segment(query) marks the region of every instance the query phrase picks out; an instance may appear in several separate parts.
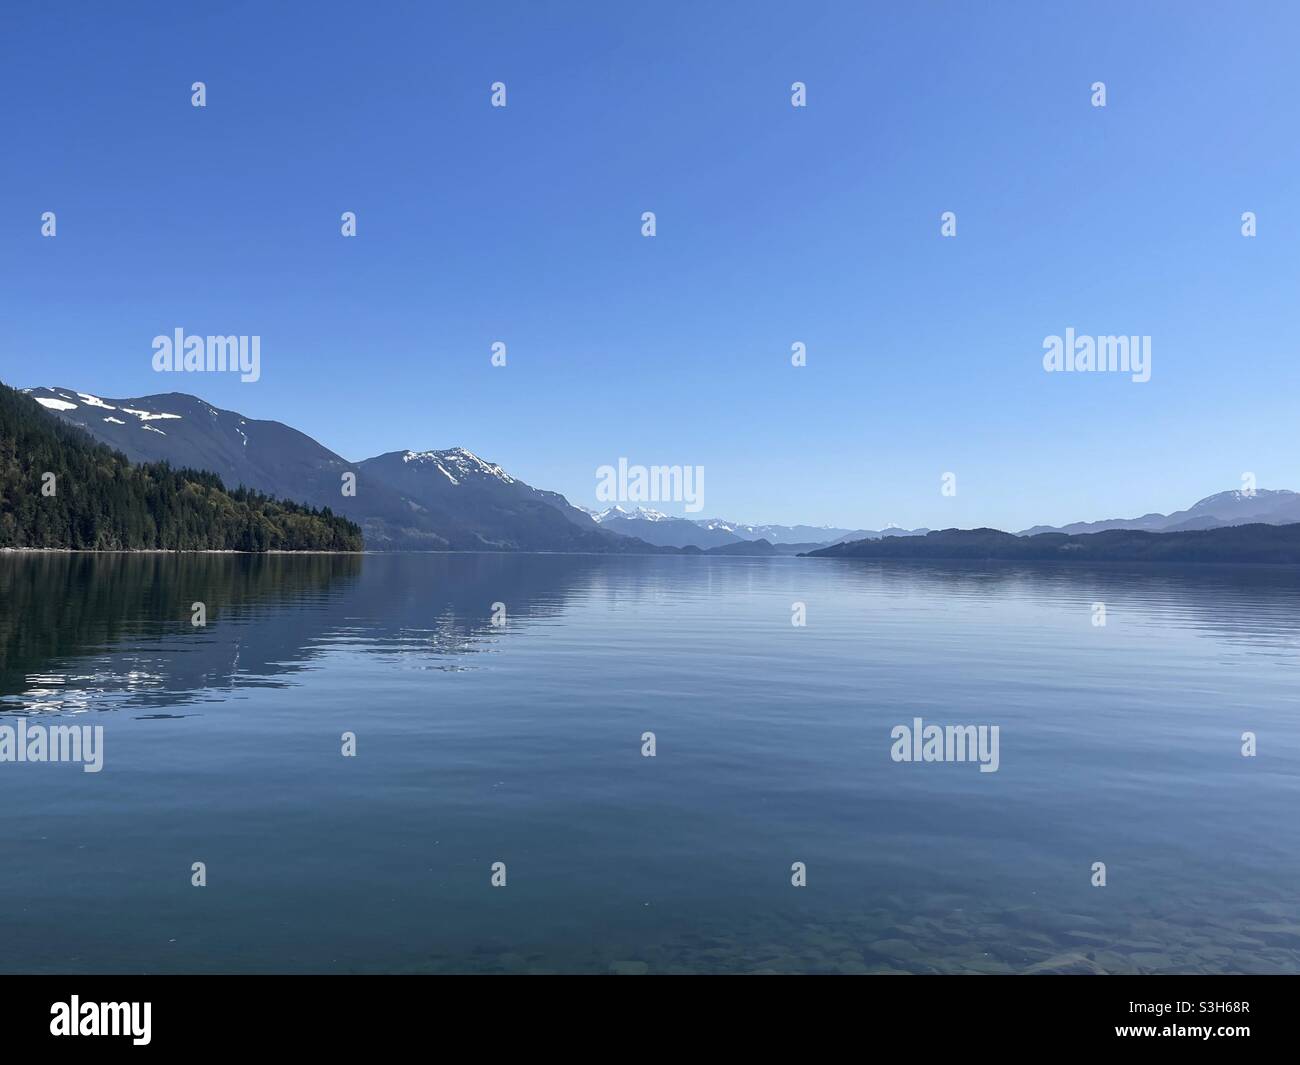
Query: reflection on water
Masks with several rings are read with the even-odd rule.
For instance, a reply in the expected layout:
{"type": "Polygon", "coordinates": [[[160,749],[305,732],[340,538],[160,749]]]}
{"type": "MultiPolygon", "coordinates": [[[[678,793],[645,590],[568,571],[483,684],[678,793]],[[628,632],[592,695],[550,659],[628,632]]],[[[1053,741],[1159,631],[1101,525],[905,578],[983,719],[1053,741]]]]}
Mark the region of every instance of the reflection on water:
{"type": "Polygon", "coordinates": [[[0,718],[95,714],[106,730],[104,772],[85,776],[69,765],[0,764],[0,889],[15,903],[0,920],[0,970],[41,971],[1300,971],[1297,666],[1300,662],[1300,571],[1279,567],[1071,567],[772,559],[523,555],[239,556],[0,556],[0,718]],[[965,765],[892,763],[889,730],[913,719],[1001,726],[1001,769],[991,775],[965,765]],[[490,888],[489,865],[506,860],[510,886],[490,888]],[[209,887],[189,886],[194,860],[208,862],[209,887]],[[1259,757],[1241,757],[1242,732],[1258,734],[1259,757]],[[808,887],[789,885],[793,861],[807,863],[808,887]],[[342,732],[357,734],[357,758],[340,757],[342,732]],[[644,731],[657,733],[657,758],[639,756],[644,731]],[[1093,862],[1107,863],[1107,887],[1090,886],[1093,862]],[[807,627],[790,625],[792,603],[807,604],[807,627]],[[205,603],[207,626],[191,625],[193,603],[205,603]],[[1106,627],[1091,624],[1096,602],[1107,604],[1106,627]]]}
{"type": "Polygon", "coordinates": [[[240,666],[241,651],[252,655],[246,679],[265,678],[289,669],[313,631],[313,610],[331,590],[360,574],[361,558],[347,555],[269,556],[138,554],[85,555],[35,554],[8,557],[0,561],[0,598],[5,604],[0,626],[0,706],[13,711],[106,709],[97,700],[110,693],[131,696],[129,705],[179,705],[210,687],[228,688],[240,666]],[[243,648],[250,621],[272,621],[258,632],[254,647],[243,648]],[[192,625],[192,606],[203,603],[209,625],[199,630],[192,625]]]}

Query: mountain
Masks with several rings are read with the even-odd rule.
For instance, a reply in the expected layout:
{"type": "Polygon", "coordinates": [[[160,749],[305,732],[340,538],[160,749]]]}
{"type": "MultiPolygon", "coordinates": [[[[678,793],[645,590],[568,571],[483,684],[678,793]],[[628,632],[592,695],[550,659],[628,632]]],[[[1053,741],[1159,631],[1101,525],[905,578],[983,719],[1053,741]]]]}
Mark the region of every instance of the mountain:
{"type": "Polygon", "coordinates": [[[628,536],[632,536],[657,546],[678,548],[693,546],[703,550],[740,542],[745,539],[729,531],[710,530],[691,520],[672,517],[657,511],[639,507],[634,510],[626,510],[618,505],[590,516],[603,529],[628,536]]]}
{"type": "Polygon", "coordinates": [[[865,537],[859,537],[854,533],[840,538],[838,542],[843,542],[850,539],[859,538],[876,539],[894,537],[912,537],[928,535],[932,530],[927,527],[919,527],[912,529],[904,529],[898,526],[889,525],[878,531],[868,531],[865,537]]]}
{"type": "Polygon", "coordinates": [[[339,486],[342,473],[353,466],[308,436],[279,422],[252,419],[215,407],[189,394],[165,393],[127,399],[107,399],[62,388],[36,388],[27,393],[39,403],[137,462],[168,461],[176,465],[215,472],[231,485],[240,484],[286,498],[310,498],[329,495],[334,503],[341,501],[339,486]]]}
{"type": "Polygon", "coordinates": [[[769,556],[778,554],[777,548],[764,538],[752,541],[747,540],[721,545],[710,549],[705,553],[711,555],[759,556],[769,556]]]}
{"type": "Polygon", "coordinates": [[[1060,527],[1037,525],[1018,534],[1027,537],[1052,531],[1073,535],[1115,530],[1139,530],[1155,532],[1182,531],[1217,528],[1255,523],[1279,525],[1300,522],[1300,493],[1292,491],[1259,489],[1250,494],[1240,491],[1227,491],[1206,497],[1187,509],[1169,514],[1149,513],[1138,518],[1080,522],[1060,527]]]}
{"type": "Polygon", "coordinates": [[[397,494],[377,486],[363,498],[343,496],[341,489],[343,475],[358,468],[299,431],[276,421],[258,420],[217,408],[194,396],[173,392],[124,399],[101,397],[64,388],[37,388],[25,390],[36,402],[137,462],[161,462],[214,472],[228,485],[242,485],[270,495],[333,509],[363,526],[368,547],[382,547],[396,541],[411,547],[441,547],[441,539],[421,530],[417,508],[397,494]]]}
{"type": "Polygon", "coordinates": [[[354,524],[325,510],[279,501],[246,489],[227,490],[216,474],[161,464],[131,464],[123,454],[95,441],[87,433],[65,424],[24,394],[0,384],[0,546],[100,550],[361,550],[361,530],[354,524]]]}
{"type": "Polygon", "coordinates": [[[600,527],[587,512],[570,505],[562,495],[534,488],[510,476],[503,469],[461,448],[436,451],[403,451],[387,453],[358,463],[358,495],[362,495],[364,486],[377,483],[411,501],[421,512],[421,521],[438,528],[451,549],[620,552],[652,550],[651,545],[600,527]]]}
{"type": "Polygon", "coordinates": [[[65,388],[34,388],[26,391],[36,402],[137,462],[160,462],[212,471],[228,484],[239,484],[275,496],[331,509],[362,525],[367,547],[374,549],[586,551],[600,552],[655,551],[655,547],[604,529],[558,494],[537,490],[463,449],[395,452],[351,463],[307,435],[280,422],[248,418],[183,393],[166,393],[126,399],[101,397],[65,388]],[[355,495],[342,494],[345,474],[355,475],[355,495]]]}
{"type": "Polygon", "coordinates": [[[1104,562],[1255,563],[1300,564],[1300,524],[1275,525],[1259,523],[1211,529],[1156,532],[1123,529],[1076,535],[1053,532],[1026,536],[989,529],[934,531],[923,537],[865,540],[829,546],[810,553],[809,557],[876,559],[915,559],[1104,562]]]}
{"type": "Polygon", "coordinates": [[[789,543],[773,544],[767,540],[761,539],[741,541],[712,548],[703,553],[709,555],[752,556],[780,556],[791,557],[808,554],[828,545],[813,543],[793,544],[789,543]]]}
{"type": "MultiPolygon", "coordinates": [[[[617,505],[600,512],[587,511],[602,527],[627,535],[635,536],[650,543],[676,547],[696,546],[706,551],[731,544],[764,540],[777,548],[798,546],[801,551],[846,540],[892,536],[924,535],[929,529],[907,530],[892,526],[879,530],[854,530],[829,526],[788,525],[756,525],[719,519],[688,519],[675,517],[641,506],[630,510],[617,505]]],[[[797,553],[778,549],[777,553],[797,553]]]]}
{"type": "Polygon", "coordinates": [[[764,539],[773,544],[799,541],[825,543],[835,542],[841,534],[846,534],[851,530],[827,527],[765,525],[756,525],[719,518],[710,518],[693,521],[700,529],[733,536],[740,540],[753,541],[764,539]]]}
{"type": "MultiPolygon", "coordinates": [[[[865,540],[881,536],[915,536],[917,531],[892,527],[878,531],[874,529],[842,529],[833,525],[750,525],[740,521],[730,521],[719,518],[707,518],[695,522],[700,528],[730,533],[744,540],[766,540],[772,544],[838,544],[843,540],[865,540]]],[[[919,532],[930,532],[926,528],[919,532]]]]}
{"type": "Polygon", "coordinates": [[[745,540],[712,548],[702,553],[710,555],[747,556],[781,556],[792,557],[810,552],[827,545],[814,543],[792,544],[788,543],[774,544],[767,540],[761,538],[757,540],[745,540]]]}

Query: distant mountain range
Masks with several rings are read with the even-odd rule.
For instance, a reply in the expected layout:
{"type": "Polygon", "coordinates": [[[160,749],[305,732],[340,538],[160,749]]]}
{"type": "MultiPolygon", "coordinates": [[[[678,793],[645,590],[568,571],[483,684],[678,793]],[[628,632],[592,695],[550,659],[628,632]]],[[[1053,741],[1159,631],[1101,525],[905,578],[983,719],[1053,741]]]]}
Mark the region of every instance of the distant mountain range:
{"type": "Polygon", "coordinates": [[[739,542],[741,538],[725,531],[708,529],[688,519],[677,518],[641,507],[630,510],[616,505],[601,512],[586,511],[601,528],[624,535],[636,537],[646,542],[660,546],[681,548],[692,546],[705,550],[739,542]]]}
{"type": "Polygon", "coordinates": [[[935,531],[919,538],[855,541],[812,551],[810,557],[929,560],[1093,562],[1263,563],[1300,564],[1300,524],[1272,524],[1254,523],[1209,529],[1156,532],[1128,529],[1113,529],[1094,533],[1073,535],[1056,532],[1022,536],[991,529],[935,531]]]}
{"type": "Polygon", "coordinates": [[[24,390],[39,404],[135,461],[213,471],[229,486],[241,485],[279,498],[331,509],[360,524],[370,549],[513,550],[609,553],[613,552],[714,551],[730,554],[795,554],[847,539],[920,534],[929,530],[854,530],[833,527],[756,525],[712,519],[692,521],[645,508],[611,507],[599,513],[571,505],[563,495],[534,488],[465,449],[390,452],[353,463],[305,434],[280,422],[249,418],[180,392],[126,398],[104,397],[63,387],[41,387],[24,390]],[[356,477],[355,496],[341,492],[346,474],[356,477]]]}
{"type": "MultiPolygon", "coordinates": [[[[497,550],[615,553],[695,552],[749,555],[795,555],[851,543],[920,539],[935,535],[927,528],[852,529],[830,526],[751,524],[717,518],[689,519],[642,507],[613,506],[599,512],[571,504],[562,495],[532,487],[463,448],[395,451],[352,463],[300,431],[276,421],[254,419],[216,407],[192,395],[174,392],[118,400],[56,386],[24,390],[39,404],[138,463],[168,462],[174,467],[213,472],[229,487],[239,486],[312,507],[327,507],[362,526],[368,549],[497,550]],[[355,477],[355,495],[342,492],[346,474],[355,477]]],[[[1062,526],[1036,526],[1014,535],[1025,538],[1047,533],[1082,535],[1108,531],[1185,532],[1256,523],[1279,525],[1300,522],[1300,493],[1262,489],[1250,494],[1236,490],[1209,496],[1185,511],[1062,526]]]]}
{"type": "Polygon", "coordinates": [[[1079,522],[1059,527],[1040,525],[1023,531],[1018,535],[1029,536],[1051,532],[1058,532],[1074,535],[1116,530],[1136,530],[1154,532],[1192,531],[1256,523],[1279,525],[1300,522],[1300,493],[1288,490],[1271,490],[1259,489],[1251,493],[1240,491],[1226,491],[1202,499],[1189,508],[1169,514],[1150,513],[1137,518],[1079,522]]]}
{"type": "Polygon", "coordinates": [[[653,509],[638,507],[629,510],[616,505],[599,512],[587,511],[602,528],[637,537],[649,543],[677,547],[694,546],[706,549],[748,542],[766,541],[775,547],[788,546],[828,545],[848,540],[894,536],[924,535],[929,529],[907,530],[891,526],[881,530],[854,530],[829,526],[787,525],[754,525],[714,518],[697,520],[674,517],[653,509]]]}

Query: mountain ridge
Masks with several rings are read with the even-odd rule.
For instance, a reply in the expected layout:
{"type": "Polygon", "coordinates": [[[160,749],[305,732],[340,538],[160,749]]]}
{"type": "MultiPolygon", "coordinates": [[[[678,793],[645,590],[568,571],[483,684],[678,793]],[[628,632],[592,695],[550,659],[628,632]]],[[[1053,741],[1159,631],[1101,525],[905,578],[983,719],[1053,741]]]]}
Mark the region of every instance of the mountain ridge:
{"type": "Polygon", "coordinates": [[[803,557],[865,559],[932,560],[958,561],[1137,562],[1300,564],[1300,522],[1284,525],[1256,523],[1218,528],[1169,532],[1124,529],[1085,534],[1043,533],[1028,537],[987,528],[968,530],[951,529],[935,531],[922,538],[857,541],[812,551],[803,557]]]}
{"type": "MultiPolygon", "coordinates": [[[[371,549],[592,551],[597,553],[687,551],[709,552],[748,543],[756,546],[722,553],[759,554],[763,541],[777,554],[809,553],[835,544],[927,536],[929,528],[848,529],[834,526],[752,524],[724,519],[673,516],[648,507],[615,505],[598,512],[570,503],[563,495],[529,485],[463,447],[393,451],[352,462],[284,422],[246,417],[184,392],[167,392],[127,398],[104,397],[63,387],[38,387],[22,391],[65,422],[77,426],[138,464],[160,462],[215,473],[227,485],[241,485],[276,498],[328,508],[360,525],[371,549]],[[347,495],[342,486],[348,476],[354,479],[355,494],[347,495]]],[[[1284,525],[1300,521],[1300,492],[1260,489],[1216,492],[1179,511],[1055,526],[1036,525],[1013,535],[1028,537],[1046,534],[1087,535],[1109,531],[1183,532],[1255,524],[1284,525]]]]}
{"type": "Polygon", "coordinates": [[[361,525],[370,549],[591,551],[596,553],[657,552],[663,549],[601,528],[559,494],[535,489],[464,448],[394,451],[352,463],[304,433],[278,421],[255,419],[218,407],[190,394],[173,392],[126,398],[100,396],[63,387],[39,387],[23,391],[52,413],[137,462],[167,462],[217,473],[223,480],[281,498],[330,508],[361,525]],[[354,494],[345,494],[346,476],[351,475],[354,494]]]}
{"type": "Polygon", "coordinates": [[[794,546],[827,545],[853,539],[921,535],[931,531],[926,528],[908,530],[889,525],[880,530],[852,529],[833,526],[788,525],[770,524],[758,525],[715,518],[693,519],[673,516],[653,509],[639,506],[630,510],[620,505],[614,505],[598,512],[583,508],[601,526],[657,544],[682,547],[694,546],[706,551],[731,544],[764,540],[777,548],[794,546]]]}
{"type": "Polygon", "coordinates": [[[354,551],[362,549],[361,528],[329,510],[281,500],[241,487],[228,490],[217,473],[165,463],[133,463],[123,454],[55,415],[21,392],[0,384],[0,546],[7,548],[91,550],[210,550],[259,552],[271,550],[354,551]]]}
{"type": "Polygon", "coordinates": [[[1061,526],[1037,525],[1021,531],[1017,535],[1030,536],[1047,533],[1084,534],[1115,530],[1166,532],[1218,528],[1257,523],[1279,525],[1300,522],[1300,493],[1290,490],[1256,489],[1252,491],[1230,490],[1206,496],[1184,510],[1164,514],[1152,512],[1130,519],[1106,519],[1089,522],[1076,522],[1061,526]]]}

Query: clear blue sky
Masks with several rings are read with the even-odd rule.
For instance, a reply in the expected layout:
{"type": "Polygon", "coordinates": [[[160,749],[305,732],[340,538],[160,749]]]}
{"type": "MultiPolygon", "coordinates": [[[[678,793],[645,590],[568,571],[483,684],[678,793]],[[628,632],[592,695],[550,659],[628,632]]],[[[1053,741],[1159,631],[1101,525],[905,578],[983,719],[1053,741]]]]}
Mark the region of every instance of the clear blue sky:
{"type": "Polygon", "coordinates": [[[0,41],[5,157],[0,173],[0,380],[20,386],[59,384],[110,396],[177,390],[302,429],[351,460],[399,448],[466,446],[529,482],[593,505],[596,466],[618,461],[704,465],[706,513],[753,521],[1008,527],[1177,509],[1256,473],[1260,487],[1299,487],[1297,316],[1300,276],[1300,14],[1289,4],[431,3],[125,5],[7,2],[0,41]],[[262,336],[261,381],[152,372],[150,341],[173,330],[262,336]],[[1043,373],[1042,339],[1065,331],[1152,335],[1153,379],[1043,373]],[[358,238],[339,236],[342,211],[358,212],[358,238]],[[489,107],[489,85],[507,82],[509,107],[489,107]],[[939,214],[957,212],[958,237],[940,238],[939,214]],[[807,109],[789,106],[794,80],[808,83],[807,109]],[[1244,210],[1258,213],[1259,237],[1239,235],[1244,210]],[[57,212],[58,237],[40,237],[40,214],[57,212]],[[193,81],[207,82],[208,107],[189,106],[193,81]],[[1090,84],[1106,81],[1108,107],[1090,106],[1090,84]],[[508,344],[508,367],[489,365],[494,340],[508,344]],[[789,366],[793,341],[808,344],[808,366],[789,366]],[[958,474],[956,497],[939,495],[942,472],[958,474]],[[645,210],[657,212],[658,236],[639,235],[645,210]]]}

